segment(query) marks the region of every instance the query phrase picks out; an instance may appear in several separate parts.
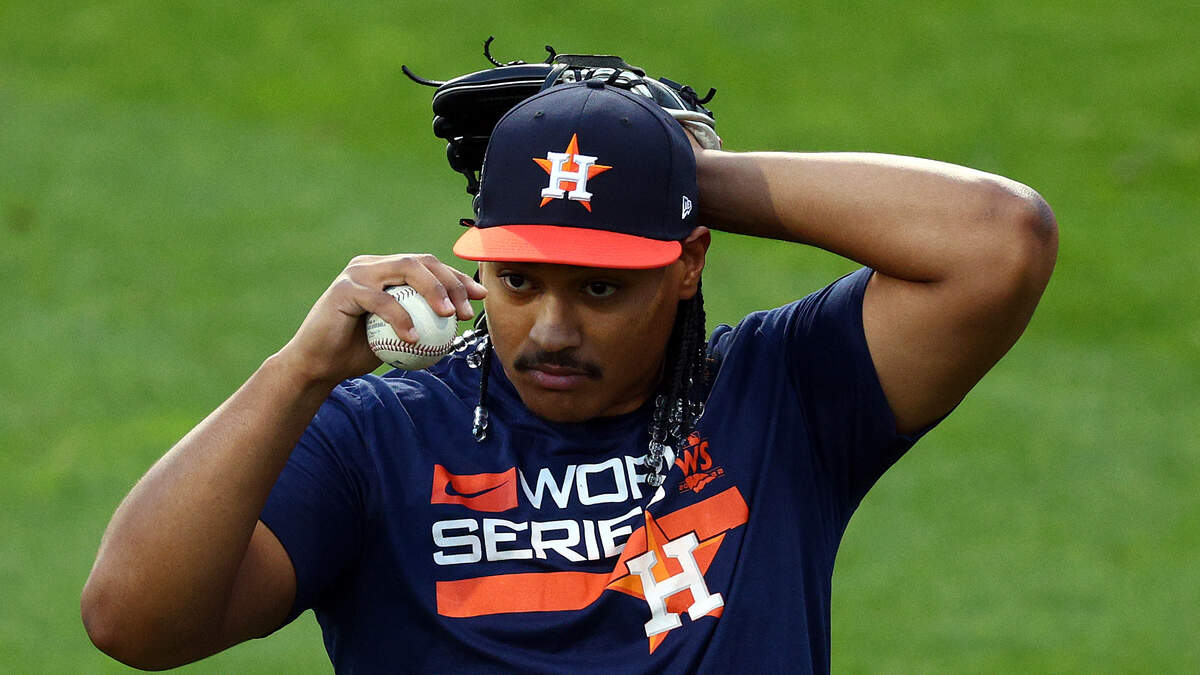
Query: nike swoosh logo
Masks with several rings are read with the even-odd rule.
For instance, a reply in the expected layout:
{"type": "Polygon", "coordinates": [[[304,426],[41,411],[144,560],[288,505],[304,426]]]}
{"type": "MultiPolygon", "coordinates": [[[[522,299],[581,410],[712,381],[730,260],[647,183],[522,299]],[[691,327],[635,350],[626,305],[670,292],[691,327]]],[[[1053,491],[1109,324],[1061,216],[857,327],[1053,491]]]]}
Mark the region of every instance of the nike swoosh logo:
{"type": "Polygon", "coordinates": [[[455,489],[452,482],[447,482],[444,490],[447,495],[453,497],[460,497],[468,499],[476,498],[500,488],[508,484],[508,480],[480,491],[471,493],[461,493],[455,489]]]}
{"type": "Polygon", "coordinates": [[[430,504],[456,504],[476,511],[491,512],[500,512],[517,507],[517,474],[515,466],[502,472],[459,475],[450,473],[440,464],[435,463],[430,504]]]}

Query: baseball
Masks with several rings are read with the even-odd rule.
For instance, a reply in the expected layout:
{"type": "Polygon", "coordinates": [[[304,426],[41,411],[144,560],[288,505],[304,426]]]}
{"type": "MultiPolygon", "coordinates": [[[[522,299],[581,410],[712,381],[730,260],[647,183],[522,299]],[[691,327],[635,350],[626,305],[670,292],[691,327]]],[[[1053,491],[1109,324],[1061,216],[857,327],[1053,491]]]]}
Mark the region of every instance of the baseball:
{"type": "Polygon", "coordinates": [[[456,336],[457,323],[455,316],[445,317],[436,314],[422,296],[414,289],[406,285],[385,288],[386,292],[393,296],[409,315],[420,338],[416,344],[409,343],[399,338],[390,324],[374,313],[368,314],[366,329],[368,344],[380,361],[399,369],[410,370],[424,369],[434,364],[453,349],[453,341],[456,336]]]}

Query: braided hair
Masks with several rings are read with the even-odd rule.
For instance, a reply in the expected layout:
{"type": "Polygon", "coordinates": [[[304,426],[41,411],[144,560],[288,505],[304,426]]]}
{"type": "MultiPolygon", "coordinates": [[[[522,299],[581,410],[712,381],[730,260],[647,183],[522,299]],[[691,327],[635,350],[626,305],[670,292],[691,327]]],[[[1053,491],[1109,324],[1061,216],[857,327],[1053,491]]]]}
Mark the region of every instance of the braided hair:
{"type": "MultiPolygon", "coordinates": [[[[700,282],[693,298],[679,301],[673,329],[667,345],[661,381],[655,393],[655,400],[650,425],[650,439],[643,463],[650,472],[645,481],[656,488],[664,482],[664,472],[676,451],[696,429],[696,425],[704,410],[704,401],[707,396],[709,372],[707,357],[706,318],[700,282]]],[[[481,369],[478,402],[474,412],[472,434],[479,443],[486,439],[488,424],[487,399],[489,374],[493,353],[485,316],[481,315],[474,328],[457,338],[456,352],[470,351],[466,358],[469,367],[481,369]]]]}

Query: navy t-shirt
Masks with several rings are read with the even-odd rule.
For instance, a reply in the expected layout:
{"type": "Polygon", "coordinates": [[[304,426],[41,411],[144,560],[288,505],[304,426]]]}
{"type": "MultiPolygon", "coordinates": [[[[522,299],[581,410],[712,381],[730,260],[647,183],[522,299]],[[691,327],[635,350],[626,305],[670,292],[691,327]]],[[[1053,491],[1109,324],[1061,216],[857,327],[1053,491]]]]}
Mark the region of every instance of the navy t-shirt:
{"type": "Polygon", "coordinates": [[[719,364],[699,430],[677,451],[665,484],[655,490],[644,482],[650,408],[579,424],[551,423],[529,414],[495,359],[489,387],[490,428],[487,440],[476,443],[470,432],[480,373],[454,355],[427,371],[398,372],[343,382],[320,409],[279,477],[261,517],[288,551],[297,574],[297,594],[289,620],[310,607],[316,612],[331,660],[339,673],[410,672],[821,672],[829,670],[831,581],[836,550],[851,514],[874,482],[916,439],[899,435],[867,350],[862,323],[862,298],[871,271],[864,268],[799,301],[715,330],[709,348],[719,364]]]}

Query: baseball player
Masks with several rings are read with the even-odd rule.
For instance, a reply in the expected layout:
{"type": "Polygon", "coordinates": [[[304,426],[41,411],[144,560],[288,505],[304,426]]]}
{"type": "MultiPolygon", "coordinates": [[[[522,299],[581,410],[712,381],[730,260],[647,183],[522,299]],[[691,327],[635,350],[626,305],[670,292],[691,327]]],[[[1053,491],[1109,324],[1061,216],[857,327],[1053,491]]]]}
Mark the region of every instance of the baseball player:
{"type": "Polygon", "coordinates": [[[1000,177],[932,161],[871,154],[730,153],[717,150],[711,126],[692,135],[657,103],[607,77],[551,86],[509,109],[492,131],[475,201],[476,218],[453,247],[458,257],[478,262],[478,281],[428,255],[364,256],[353,260],[319,299],[293,338],[143,476],[113,516],[83,595],[83,618],[93,642],[116,659],[147,669],[176,666],[275,631],[309,608],[315,611],[337,672],[828,672],[831,580],[839,540],[855,507],[885,470],[952,409],[1022,333],[1051,274],[1057,249],[1054,216],[1034,190],[1000,177]],[[831,250],[864,266],[811,295],[706,334],[700,281],[711,236],[707,227],[831,250]],[[364,314],[374,311],[411,339],[409,318],[383,288],[412,285],[441,316],[473,317],[470,300],[483,300],[486,317],[459,351],[427,370],[369,375],[378,363],[364,342],[364,314]]]}

